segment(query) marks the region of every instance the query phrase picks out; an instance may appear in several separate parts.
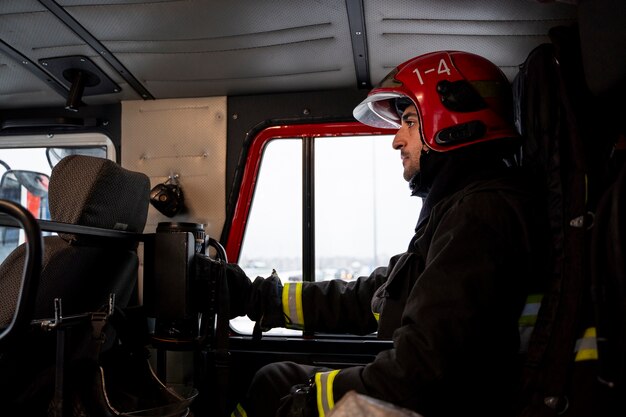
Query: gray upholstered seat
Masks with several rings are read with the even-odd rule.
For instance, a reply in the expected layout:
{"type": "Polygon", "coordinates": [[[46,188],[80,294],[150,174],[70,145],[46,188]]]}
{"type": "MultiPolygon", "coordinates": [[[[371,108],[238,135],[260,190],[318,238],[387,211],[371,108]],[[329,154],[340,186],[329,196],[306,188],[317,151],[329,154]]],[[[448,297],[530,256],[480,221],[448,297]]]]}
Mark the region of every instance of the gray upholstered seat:
{"type": "MultiPolygon", "coordinates": [[[[44,259],[34,318],[53,317],[53,298],[62,297],[64,315],[96,310],[107,300],[109,292],[115,292],[118,303],[124,304],[128,302],[135,284],[138,262],[135,248],[115,242],[104,242],[68,234],[44,238],[44,259]]],[[[109,160],[87,156],[73,155],[63,159],[53,169],[49,185],[49,200],[51,220],[65,223],[134,232],[142,232],[145,225],[149,201],[149,179],[144,174],[127,170],[109,160]]],[[[6,326],[12,317],[25,252],[23,247],[18,247],[0,267],[0,327],[6,326]]]]}
{"type": "MultiPolygon", "coordinates": [[[[125,306],[132,298],[136,287],[138,263],[135,243],[125,244],[117,240],[108,241],[70,234],[44,237],[44,257],[33,319],[54,317],[54,298],[62,298],[64,316],[99,310],[107,301],[110,293],[115,293],[117,305],[125,306]]],[[[147,218],[150,185],[147,176],[141,173],[129,171],[109,160],[86,156],[75,155],[64,158],[56,165],[52,172],[49,185],[49,201],[51,220],[59,222],[133,232],[142,232],[147,218]]],[[[8,352],[0,352],[0,395],[17,395],[25,389],[45,367],[54,364],[54,338],[38,338],[33,334],[24,339],[20,346],[10,348],[8,352]]],[[[26,252],[23,244],[14,250],[0,266],[0,328],[5,327],[10,323],[15,307],[26,252]]]]}

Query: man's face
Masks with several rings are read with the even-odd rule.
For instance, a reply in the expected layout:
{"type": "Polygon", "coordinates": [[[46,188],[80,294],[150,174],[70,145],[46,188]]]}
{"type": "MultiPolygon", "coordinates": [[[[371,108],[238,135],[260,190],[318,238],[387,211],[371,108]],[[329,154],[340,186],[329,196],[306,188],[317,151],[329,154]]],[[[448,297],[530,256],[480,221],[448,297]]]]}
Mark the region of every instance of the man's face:
{"type": "Polygon", "coordinates": [[[402,115],[402,120],[401,127],[397,132],[392,143],[393,148],[400,151],[404,171],[403,176],[406,181],[410,181],[413,176],[420,171],[420,157],[424,147],[421,137],[418,114],[415,105],[410,105],[404,111],[402,115]]]}

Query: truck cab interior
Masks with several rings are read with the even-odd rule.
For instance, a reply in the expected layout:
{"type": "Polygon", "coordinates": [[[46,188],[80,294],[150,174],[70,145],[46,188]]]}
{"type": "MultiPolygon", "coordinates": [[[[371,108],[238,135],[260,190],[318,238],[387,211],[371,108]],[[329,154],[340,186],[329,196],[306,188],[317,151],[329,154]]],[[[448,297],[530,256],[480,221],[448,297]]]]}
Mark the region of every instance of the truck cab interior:
{"type": "Polygon", "coordinates": [[[546,181],[557,257],[554,280],[539,317],[542,326],[529,350],[520,415],[601,415],[626,395],[626,342],[623,201],[623,174],[626,77],[626,8],[620,0],[352,0],[219,2],[207,0],[1,0],[0,5],[0,171],[0,407],[13,415],[72,416],[153,415],[209,417],[230,415],[257,370],[268,363],[287,360],[335,369],[368,363],[392,343],[375,337],[276,329],[260,334],[245,316],[228,320],[228,288],[219,269],[195,264],[199,252],[218,262],[238,263],[250,278],[267,277],[274,268],[283,282],[357,279],[404,250],[413,233],[422,203],[410,195],[391,144],[395,131],[359,124],[351,112],[393,68],[412,57],[439,50],[464,51],[483,56],[497,65],[511,82],[518,132],[528,139],[524,157],[546,181]],[[563,351],[573,352],[581,329],[591,319],[607,341],[605,360],[574,362],[563,351]]]}

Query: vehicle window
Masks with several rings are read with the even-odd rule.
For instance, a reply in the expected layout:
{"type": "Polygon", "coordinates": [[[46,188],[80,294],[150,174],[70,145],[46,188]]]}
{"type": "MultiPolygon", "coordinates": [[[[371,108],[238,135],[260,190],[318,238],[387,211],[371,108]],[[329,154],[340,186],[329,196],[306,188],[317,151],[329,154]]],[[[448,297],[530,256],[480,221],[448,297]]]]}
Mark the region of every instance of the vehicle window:
{"type": "MultiPolygon", "coordinates": [[[[392,135],[391,136],[320,137],[314,139],[314,198],[315,280],[337,279],[352,280],[369,273],[378,266],[386,265],[390,257],[405,250],[413,234],[421,206],[421,199],[410,196],[408,185],[402,176],[402,166],[398,153],[391,148],[392,135]]],[[[284,282],[302,280],[303,251],[302,232],[302,158],[303,148],[301,139],[276,139],[268,143],[264,151],[238,263],[252,280],[257,276],[267,277],[274,268],[284,282]]],[[[230,322],[235,330],[247,334],[252,333],[253,323],[246,318],[237,318],[230,322]]],[[[274,328],[267,334],[300,334],[301,332],[274,328]]]]}
{"type": "MultiPolygon", "coordinates": [[[[111,159],[115,159],[115,152],[113,144],[106,136],[98,134],[84,135],[61,135],[57,138],[47,136],[43,139],[39,136],[12,137],[2,138],[0,153],[0,198],[18,203],[29,210],[34,217],[44,220],[50,220],[50,216],[48,204],[48,182],[52,169],[57,162],[65,156],[76,154],[82,154],[111,159]]],[[[19,245],[25,241],[22,229],[0,225],[0,263],[19,245]]],[[[45,236],[53,233],[43,232],[45,236]]]]}
{"type": "MultiPolygon", "coordinates": [[[[277,139],[268,143],[264,151],[251,208],[242,245],[239,264],[251,280],[259,276],[268,277],[274,268],[283,281],[301,280],[302,268],[302,144],[300,139],[277,139]]],[[[246,316],[231,320],[231,327],[242,333],[251,334],[254,324],[246,316]]],[[[285,329],[273,329],[266,334],[301,334],[301,332],[285,329]]]]}
{"type": "Polygon", "coordinates": [[[315,220],[316,280],[338,279],[351,280],[370,273],[376,267],[387,264],[390,257],[405,250],[413,234],[421,206],[421,199],[410,196],[408,185],[402,176],[403,169],[399,155],[391,146],[392,136],[370,136],[366,137],[317,138],[315,142],[315,220]]]}

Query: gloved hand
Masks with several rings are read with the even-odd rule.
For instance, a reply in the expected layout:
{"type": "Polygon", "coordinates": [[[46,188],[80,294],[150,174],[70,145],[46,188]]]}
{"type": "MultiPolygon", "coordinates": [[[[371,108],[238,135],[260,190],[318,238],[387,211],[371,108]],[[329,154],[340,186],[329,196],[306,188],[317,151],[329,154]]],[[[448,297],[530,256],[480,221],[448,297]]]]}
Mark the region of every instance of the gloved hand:
{"type": "Polygon", "coordinates": [[[250,279],[238,265],[233,263],[224,263],[227,285],[228,283],[229,301],[229,315],[231,319],[240,316],[245,316],[247,312],[249,302],[250,292],[252,288],[252,283],[250,279]]]}
{"type": "Polygon", "coordinates": [[[275,270],[273,270],[271,275],[267,278],[257,277],[251,286],[248,303],[247,314],[251,320],[257,322],[257,327],[262,331],[266,331],[272,328],[285,326],[285,320],[282,305],[282,293],[283,285],[275,270]]]}

